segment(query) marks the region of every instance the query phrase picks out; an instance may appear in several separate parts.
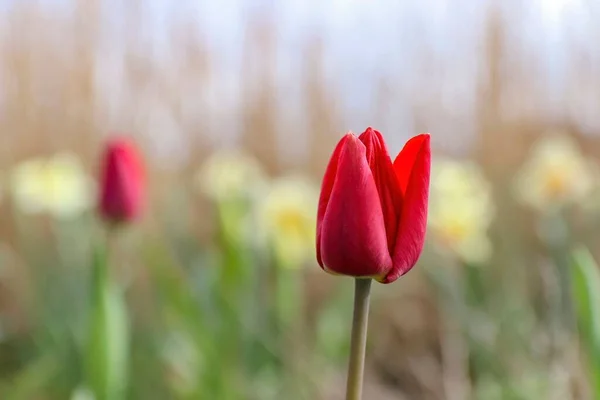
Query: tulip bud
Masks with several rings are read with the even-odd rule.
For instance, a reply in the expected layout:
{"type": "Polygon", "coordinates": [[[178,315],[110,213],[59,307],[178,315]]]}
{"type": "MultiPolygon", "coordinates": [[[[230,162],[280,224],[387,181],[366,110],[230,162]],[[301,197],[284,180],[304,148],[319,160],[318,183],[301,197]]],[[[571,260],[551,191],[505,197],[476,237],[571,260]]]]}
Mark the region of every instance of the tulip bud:
{"type": "Polygon", "coordinates": [[[410,270],[418,259],[422,251],[426,229],[430,171],[430,134],[421,134],[409,140],[392,163],[384,139],[378,131],[369,128],[358,137],[351,133],[346,134],[339,142],[333,153],[323,179],[317,217],[317,261],[325,271],[336,274],[375,279],[383,283],[390,283],[410,270]]]}
{"type": "Polygon", "coordinates": [[[142,158],[133,142],[122,138],[117,138],[112,140],[107,144],[103,159],[101,174],[99,206],[99,212],[104,219],[110,222],[116,223],[132,221],[140,215],[145,198],[145,178],[142,158]]]}

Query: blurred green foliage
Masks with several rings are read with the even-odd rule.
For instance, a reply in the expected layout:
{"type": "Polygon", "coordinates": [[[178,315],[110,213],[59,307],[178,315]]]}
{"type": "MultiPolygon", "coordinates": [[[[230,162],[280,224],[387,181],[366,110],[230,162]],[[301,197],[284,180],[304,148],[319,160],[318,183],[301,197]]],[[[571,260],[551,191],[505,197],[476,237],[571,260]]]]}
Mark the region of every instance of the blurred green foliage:
{"type": "Polygon", "coordinates": [[[572,254],[572,276],[574,300],[576,310],[582,349],[582,357],[588,369],[594,398],[600,398],[600,271],[597,264],[588,250],[584,248],[579,248],[572,254]]]}
{"type": "MultiPolygon", "coordinates": [[[[218,161],[217,189],[201,183],[199,194],[173,192],[154,208],[148,220],[110,232],[88,211],[67,219],[50,213],[32,215],[15,209],[11,216],[15,234],[9,246],[2,249],[4,271],[29,271],[27,289],[23,293],[20,326],[3,314],[3,329],[0,344],[0,394],[3,399],[256,399],[306,399],[333,398],[331,387],[340,386],[348,353],[352,287],[349,279],[328,277],[314,262],[314,219],[317,191],[308,180],[284,177],[274,180],[261,175],[254,164],[253,175],[239,180],[235,175],[245,168],[236,157],[218,161]],[[198,201],[203,196],[202,214],[209,233],[204,239],[194,235],[183,217],[199,207],[198,201]],[[282,244],[293,244],[293,252],[287,252],[282,244]]],[[[367,385],[379,385],[413,398],[471,398],[479,400],[580,399],[597,398],[600,385],[598,305],[600,273],[592,255],[581,247],[569,257],[577,241],[572,216],[578,205],[565,203],[537,211],[535,221],[543,261],[530,258],[531,248],[519,243],[521,232],[494,219],[504,206],[493,203],[489,185],[474,163],[446,160],[436,167],[449,169],[433,177],[431,192],[446,202],[433,201],[430,237],[419,266],[395,285],[378,285],[374,293],[367,385]],[[422,341],[434,353],[435,365],[415,360],[406,351],[422,341]],[[434,312],[423,315],[409,305],[410,296],[434,301],[434,312]],[[426,324],[410,332],[416,320],[427,317],[426,324]],[[385,342],[383,333],[390,331],[397,335],[385,342]],[[485,243],[485,253],[472,246],[485,243]],[[430,383],[418,377],[425,371],[430,383]],[[505,228],[515,237],[502,236],[505,228]]]]}

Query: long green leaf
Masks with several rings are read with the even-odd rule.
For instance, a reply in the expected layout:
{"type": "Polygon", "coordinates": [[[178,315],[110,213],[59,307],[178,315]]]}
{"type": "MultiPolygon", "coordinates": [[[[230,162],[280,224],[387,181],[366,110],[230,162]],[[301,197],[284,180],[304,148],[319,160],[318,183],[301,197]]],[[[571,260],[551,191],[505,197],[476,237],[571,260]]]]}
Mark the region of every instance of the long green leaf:
{"type": "Polygon", "coordinates": [[[584,248],[577,248],[572,255],[572,290],[578,321],[579,330],[583,346],[588,356],[588,361],[594,392],[595,390],[595,398],[600,398],[600,272],[597,264],[588,250],[584,248]]]}

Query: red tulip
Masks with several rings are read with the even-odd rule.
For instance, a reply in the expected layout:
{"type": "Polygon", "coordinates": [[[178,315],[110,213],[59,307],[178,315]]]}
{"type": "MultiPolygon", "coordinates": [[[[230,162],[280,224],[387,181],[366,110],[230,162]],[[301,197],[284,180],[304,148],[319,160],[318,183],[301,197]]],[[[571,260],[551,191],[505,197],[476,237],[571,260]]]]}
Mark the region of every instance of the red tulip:
{"type": "Polygon", "coordinates": [[[107,144],[103,158],[103,164],[101,172],[101,181],[99,205],[99,211],[103,218],[111,222],[126,222],[134,220],[141,214],[145,197],[145,182],[143,161],[141,156],[133,142],[122,138],[117,138],[112,140],[107,144]]]}
{"type": "Polygon", "coordinates": [[[333,153],[323,179],[317,217],[317,261],[326,272],[357,277],[373,278],[383,283],[391,283],[411,269],[421,254],[425,238],[430,176],[430,134],[421,134],[410,139],[392,164],[384,139],[378,131],[369,128],[358,137],[351,133],[346,134],[339,142],[333,153]]]}

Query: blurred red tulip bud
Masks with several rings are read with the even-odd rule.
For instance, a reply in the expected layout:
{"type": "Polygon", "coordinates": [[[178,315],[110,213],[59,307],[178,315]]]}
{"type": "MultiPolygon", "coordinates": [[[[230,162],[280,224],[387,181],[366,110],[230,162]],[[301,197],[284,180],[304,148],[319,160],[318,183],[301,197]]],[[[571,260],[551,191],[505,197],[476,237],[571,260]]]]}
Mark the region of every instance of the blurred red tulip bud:
{"type": "Polygon", "coordinates": [[[145,200],[145,178],[143,161],[141,155],[133,142],[123,138],[114,138],[107,144],[102,161],[100,183],[99,212],[105,220],[113,223],[128,222],[136,219],[141,214],[145,200]]]}
{"type": "Polygon", "coordinates": [[[430,134],[421,134],[410,139],[392,164],[384,139],[378,131],[369,128],[358,137],[351,133],[346,134],[338,144],[333,153],[323,179],[317,217],[317,261],[326,272],[356,277],[373,278],[383,283],[391,283],[414,267],[422,251],[426,229],[430,173],[430,134]]]}

